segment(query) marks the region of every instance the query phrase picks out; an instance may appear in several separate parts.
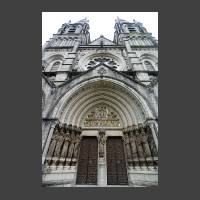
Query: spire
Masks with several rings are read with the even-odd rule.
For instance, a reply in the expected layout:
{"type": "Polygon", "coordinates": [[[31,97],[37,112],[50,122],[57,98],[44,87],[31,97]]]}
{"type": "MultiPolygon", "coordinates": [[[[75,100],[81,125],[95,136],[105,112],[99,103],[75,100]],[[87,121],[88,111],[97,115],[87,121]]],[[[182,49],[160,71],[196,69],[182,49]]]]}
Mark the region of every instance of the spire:
{"type": "Polygon", "coordinates": [[[127,21],[119,18],[118,16],[117,18],[117,22],[121,24],[122,23],[131,23],[127,21]]]}
{"type": "Polygon", "coordinates": [[[84,23],[82,24],[86,23],[89,23],[89,21],[86,16],[84,19],[78,21],[77,23],[84,23]]]}

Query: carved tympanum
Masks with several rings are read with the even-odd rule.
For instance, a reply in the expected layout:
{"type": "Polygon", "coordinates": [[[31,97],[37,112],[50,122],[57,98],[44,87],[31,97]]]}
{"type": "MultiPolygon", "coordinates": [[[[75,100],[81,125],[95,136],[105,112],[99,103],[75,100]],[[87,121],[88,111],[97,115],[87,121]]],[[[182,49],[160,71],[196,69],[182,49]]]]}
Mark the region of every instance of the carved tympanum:
{"type": "Polygon", "coordinates": [[[120,122],[119,118],[116,113],[115,113],[109,109],[104,105],[100,105],[92,110],[87,116],[84,121],[84,125],[88,127],[120,127],[120,122]]]}

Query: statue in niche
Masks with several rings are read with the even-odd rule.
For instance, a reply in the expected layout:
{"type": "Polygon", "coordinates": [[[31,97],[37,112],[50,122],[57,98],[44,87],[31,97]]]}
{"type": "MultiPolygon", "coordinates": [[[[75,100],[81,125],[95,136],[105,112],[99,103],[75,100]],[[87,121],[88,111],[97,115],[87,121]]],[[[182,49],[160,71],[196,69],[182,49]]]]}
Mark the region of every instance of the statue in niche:
{"type": "Polygon", "coordinates": [[[140,159],[143,159],[144,157],[142,145],[142,140],[141,135],[140,135],[138,130],[135,130],[136,141],[136,145],[138,150],[138,155],[140,159]]]}
{"type": "Polygon", "coordinates": [[[62,126],[60,134],[57,136],[57,142],[54,154],[55,157],[59,157],[61,152],[61,148],[64,140],[64,129],[62,126]]]}
{"type": "Polygon", "coordinates": [[[99,157],[103,158],[104,156],[104,148],[106,140],[105,132],[100,131],[99,136],[100,134],[99,141],[99,157]]]}
{"type": "Polygon", "coordinates": [[[63,162],[64,162],[65,158],[66,158],[69,145],[71,138],[70,140],[70,135],[68,131],[64,137],[64,143],[61,155],[61,157],[60,161],[63,162]]]}
{"type": "Polygon", "coordinates": [[[58,136],[59,135],[55,134],[56,132],[56,130],[52,137],[51,140],[51,144],[50,142],[49,148],[46,159],[48,164],[50,165],[51,164],[51,160],[54,152],[54,148],[55,149],[58,138],[58,136]]]}
{"type": "Polygon", "coordinates": [[[76,135],[76,137],[74,143],[75,143],[74,147],[74,151],[73,158],[77,158],[78,156],[78,151],[81,138],[78,132],[76,135]]]}
{"type": "Polygon", "coordinates": [[[69,148],[67,157],[70,158],[72,158],[73,153],[74,149],[75,139],[75,135],[74,131],[72,131],[71,136],[71,142],[69,148]]]}
{"type": "Polygon", "coordinates": [[[135,141],[134,135],[132,130],[130,133],[130,137],[129,140],[131,145],[133,158],[137,158],[137,151],[135,141]]]}
{"type": "Polygon", "coordinates": [[[141,128],[141,139],[142,145],[143,143],[145,157],[151,157],[151,154],[148,142],[147,139],[148,141],[148,134],[147,136],[144,130],[144,128],[141,128]]]}
{"type": "Polygon", "coordinates": [[[131,151],[130,146],[128,133],[124,133],[124,137],[123,138],[126,149],[127,155],[127,159],[130,160],[131,158],[131,151]]]}
{"type": "Polygon", "coordinates": [[[49,147],[49,149],[47,155],[48,156],[52,156],[53,152],[55,148],[56,143],[58,138],[59,131],[59,127],[60,126],[56,125],[54,131],[54,133],[53,133],[49,147]]]}

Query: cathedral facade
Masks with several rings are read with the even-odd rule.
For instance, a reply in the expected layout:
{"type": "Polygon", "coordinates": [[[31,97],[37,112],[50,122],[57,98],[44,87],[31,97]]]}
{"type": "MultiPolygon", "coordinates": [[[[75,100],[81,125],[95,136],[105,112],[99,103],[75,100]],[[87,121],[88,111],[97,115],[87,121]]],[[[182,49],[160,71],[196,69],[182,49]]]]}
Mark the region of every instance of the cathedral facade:
{"type": "Polygon", "coordinates": [[[43,46],[42,53],[42,186],[47,187],[141,187],[158,185],[158,41],[146,29],[141,23],[134,20],[130,22],[117,18],[114,25],[115,29],[113,42],[102,36],[90,42],[89,21],[84,19],[74,23],[70,21],[62,25],[56,34],[43,46]]]}

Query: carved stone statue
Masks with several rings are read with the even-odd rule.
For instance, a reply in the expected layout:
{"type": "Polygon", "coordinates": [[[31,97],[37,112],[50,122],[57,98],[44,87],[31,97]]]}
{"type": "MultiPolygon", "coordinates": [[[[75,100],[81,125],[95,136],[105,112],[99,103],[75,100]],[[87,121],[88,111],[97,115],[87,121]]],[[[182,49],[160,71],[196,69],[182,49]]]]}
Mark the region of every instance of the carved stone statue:
{"type": "Polygon", "coordinates": [[[75,139],[75,135],[74,131],[72,131],[71,136],[71,141],[68,152],[67,158],[72,158],[73,153],[74,149],[75,139]]]}
{"type": "Polygon", "coordinates": [[[52,136],[48,151],[46,159],[49,165],[51,164],[51,160],[55,149],[58,137],[59,131],[58,132],[58,127],[55,127],[55,130],[53,136],[52,136]]]}
{"type": "Polygon", "coordinates": [[[78,156],[78,151],[81,138],[80,137],[79,133],[77,133],[76,136],[74,143],[74,151],[73,158],[76,158],[77,160],[78,156]]]}
{"type": "Polygon", "coordinates": [[[61,149],[64,139],[64,135],[63,130],[62,128],[61,131],[59,135],[58,134],[57,142],[54,154],[54,157],[60,157],[61,149]]]}
{"type": "Polygon", "coordinates": [[[98,133],[100,134],[99,143],[99,157],[103,157],[102,158],[104,157],[104,148],[106,140],[105,133],[103,132],[98,133]]]}
{"type": "Polygon", "coordinates": [[[151,153],[147,139],[148,139],[148,135],[145,134],[144,129],[145,128],[141,128],[141,140],[143,145],[144,151],[145,158],[146,157],[151,157],[151,153]]]}
{"type": "Polygon", "coordinates": [[[129,139],[128,134],[127,132],[124,132],[124,137],[123,138],[126,149],[127,159],[130,160],[131,160],[131,152],[129,139]]]}
{"type": "Polygon", "coordinates": [[[144,153],[143,152],[142,141],[141,134],[140,136],[139,132],[137,128],[135,131],[136,144],[138,152],[139,160],[142,165],[144,165],[145,161],[144,153]]]}
{"type": "Polygon", "coordinates": [[[132,151],[132,156],[134,164],[137,166],[139,165],[139,161],[138,157],[136,144],[135,141],[135,137],[133,133],[133,129],[131,132],[130,130],[130,137],[129,138],[131,139],[129,139],[132,151]]]}
{"type": "Polygon", "coordinates": [[[51,143],[50,143],[47,155],[46,159],[48,163],[49,166],[51,164],[51,160],[56,146],[57,140],[58,135],[57,137],[57,135],[53,135],[51,141],[51,143]]]}
{"type": "Polygon", "coordinates": [[[63,148],[61,154],[60,162],[63,163],[64,162],[67,155],[67,153],[69,145],[71,138],[70,140],[70,136],[69,132],[67,132],[64,138],[64,143],[63,148]]]}

